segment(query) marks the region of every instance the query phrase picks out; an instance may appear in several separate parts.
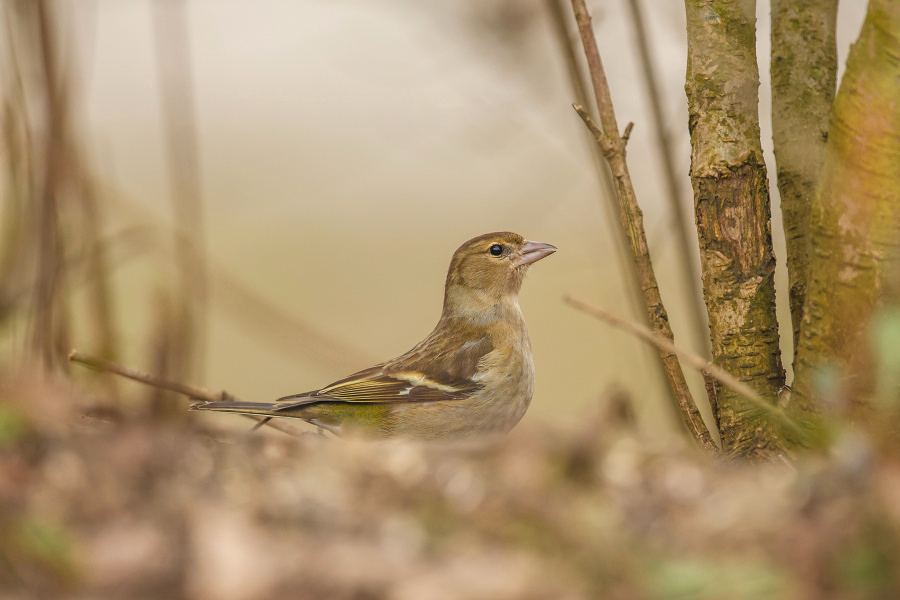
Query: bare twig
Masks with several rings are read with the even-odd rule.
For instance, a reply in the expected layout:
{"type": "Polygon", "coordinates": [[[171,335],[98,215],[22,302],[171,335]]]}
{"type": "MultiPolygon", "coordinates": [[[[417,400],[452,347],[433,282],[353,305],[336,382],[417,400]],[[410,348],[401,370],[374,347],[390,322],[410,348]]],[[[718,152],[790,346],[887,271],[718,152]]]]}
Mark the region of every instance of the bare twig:
{"type": "MultiPolygon", "coordinates": [[[[216,393],[204,388],[182,383],[169,381],[105,360],[90,356],[73,349],[69,354],[69,360],[99,371],[113,373],[132,380],[157,388],[186,396],[193,399],[209,402],[234,401],[235,397],[224,391],[216,393]]],[[[267,418],[248,415],[242,415],[258,423],[262,422],[266,425],[284,433],[297,437],[304,433],[291,425],[267,418]]]]}
{"type": "Polygon", "coordinates": [[[586,58],[596,100],[601,123],[605,132],[612,136],[618,136],[618,128],[609,88],[604,69],[592,27],[590,14],[586,7],[584,0],[572,0],[572,4],[586,58]]]}
{"type": "MultiPolygon", "coordinates": [[[[708,346],[708,332],[704,310],[705,306],[691,265],[699,263],[699,258],[692,248],[696,248],[696,236],[690,232],[684,214],[685,201],[676,175],[675,162],[667,128],[664,122],[661,93],[657,83],[658,79],[651,55],[642,8],[639,0],[628,0],[641,62],[642,72],[647,90],[657,147],[662,160],[666,190],[675,227],[676,240],[681,256],[681,264],[691,306],[690,314],[694,322],[692,330],[703,348],[708,346]]],[[[627,138],[628,128],[623,136],[627,138]]]]}
{"type": "MultiPolygon", "coordinates": [[[[625,158],[626,154],[626,139],[620,135],[605,73],[592,28],[590,16],[583,0],[571,0],[590,72],[602,127],[598,126],[583,108],[575,107],[594,136],[613,173],[619,205],[620,223],[628,238],[651,326],[654,333],[672,342],[674,338],[660,294],[657,281],[654,273],[644,230],[642,213],[638,205],[625,158]]],[[[682,419],[700,446],[711,452],[718,451],[693,399],[677,356],[672,350],[657,346],[673,394],[679,407],[682,419]]]]}
{"type": "Polygon", "coordinates": [[[751,388],[726,371],[691,351],[676,346],[672,340],[661,336],[638,324],[627,320],[603,308],[589,304],[569,296],[565,296],[563,301],[575,308],[591,315],[650,343],[660,349],[676,355],[702,374],[708,375],[714,379],[750,399],[763,402],[763,398],[751,388]]]}
{"type": "MultiPolygon", "coordinates": [[[[615,189],[608,164],[595,143],[590,143],[589,148],[594,161],[602,198],[602,205],[609,224],[616,259],[615,263],[619,268],[623,279],[626,283],[625,290],[628,297],[629,307],[637,315],[644,314],[637,274],[633,262],[629,258],[628,243],[623,232],[615,224],[619,209],[615,189]]],[[[593,102],[586,87],[584,70],[578,55],[576,46],[581,44],[570,27],[571,13],[567,0],[545,0],[554,28],[554,33],[560,47],[566,65],[576,104],[583,106],[586,113],[590,115],[593,111],[593,102]]]]}
{"type": "Polygon", "coordinates": [[[597,144],[605,156],[614,152],[614,148],[612,143],[608,137],[585,109],[580,104],[573,104],[573,107],[577,114],[581,117],[588,129],[594,137],[597,144]]]}
{"type": "Polygon", "coordinates": [[[233,400],[231,396],[225,392],[214,393],[204,388],[176,382],[167,381],[149,374],[125,367],[113,362],[90,356],[76,350],[72,350],[69,355],[69,360],[100,371],[109,372],[150,386],[184,395],[190,398],[210,402],[233,400]]]}
{"type": "Polygon", "coordinates": [[[752,388],[727,371],[691,351],[676,346],[672,340],[662,336],[636,323],[630,321],[600,307],[586,303],[570,296],[564,296],[564,302],[577,309],[631,334],[653,345],[662,351],[676,355],[702,374],[707,382],[707,388],[710,387],[710,378],[730,388],[758,407],[771,414],[776,414],[779,420],[797,433],[801,431],[798,425],[780,409],[767,401],[752,388]]]}
{"type": "Polygon", "coordinates": [[[195,376],[202,372],[206,336],[205,317],[207,310],[208,289],[205,256],[206,247],[199,151],[192,77],[187,1],[183,0],[156,0],[152,3],[160,87],[170,175],[172,208],[176,223],[174,244],[179,276],[174,305],[161,329],[162,337],[170,341],[160,347],[160,362],[174,373],[184,377],[195,376]]]}

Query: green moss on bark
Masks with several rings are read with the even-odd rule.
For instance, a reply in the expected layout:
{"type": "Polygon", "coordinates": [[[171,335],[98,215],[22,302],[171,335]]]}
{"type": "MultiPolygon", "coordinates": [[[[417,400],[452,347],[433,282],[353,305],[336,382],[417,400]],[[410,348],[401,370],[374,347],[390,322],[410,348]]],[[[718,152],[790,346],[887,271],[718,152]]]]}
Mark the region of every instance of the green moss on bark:
{"type": "Polygon", "coordinates": [[[873,316],[882,305],[900,301],[900,75],[900,4],[894,0],[871,0],[861,35],[850,51],[847,69],[834,102],[820,188],[813,202],[810,223],[810,277],[797,355],[792,409],[803,418],[821,410],[820,401],[826,395],[854,402],[866,400],[875,385],[873,361],[866,332],[873,316]],[[831,389],[816,389],[817,373],[839,374],[831,389]]]}
{"type": "MultiPolygon", "coordinates": [[[[687,0],[688,64],[686,90],[689,102],[692,155],[691,177],[693,183],[705,298],[709,315],[713,360],[773,402],[783,381],[775,307],[774,272],[767,177],[761,149],[758,113],[758,71],[755,52],[755,0],[718,1],[687,0]]],[[[760,412],[751,410],[740,396],[727,389],[720,389],[717,410],[724,450],[731,455],[766,457],[781,448],[779,433],[760,412]]]]}
{"type": "Polygon", "coordinates": [[[812,198],[817,188],[827,140],[829,115],[835,92],[837,63],[835,37],[837,0],[773,0],[771,12],[771,56],[773,136],[778,186],[781,198],[782,218],[786,239],[790,305],[795,355],[798,347],[798,339],[808,280],[809,217],[812,198]]]}

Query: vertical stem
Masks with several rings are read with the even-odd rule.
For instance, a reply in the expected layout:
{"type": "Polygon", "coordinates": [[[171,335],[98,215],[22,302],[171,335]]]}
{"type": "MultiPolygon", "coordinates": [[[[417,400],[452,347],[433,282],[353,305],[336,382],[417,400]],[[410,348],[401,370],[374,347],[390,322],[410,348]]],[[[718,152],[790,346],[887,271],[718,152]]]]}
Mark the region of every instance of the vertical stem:
{"type": "MultiPolygon", "coordinates": [[[[629,242],[651,326],[655,333],[669,340],[674,339],[662,301],[650,258],[642,220],[642,213],[637,203],[625,158],[626,138],[619,135],[614,110],[608,85],[591,24],[591,18],[583,0],[571,0],[586,56],[593,85],[599,113],[603,127],[602,132],[582,109],[580,114],[592,131],[613,173],[620,210],[620,222],[629,242]]],[[[674,353],[660,348],[659,352],[672,390],[677,400],[683,420],[701,447],[715,453],[716,448],[708,429],[701,417],[688,388],[678,358],[674,353]]]]}
{"type": "MultiPolygon", "coordinates": [[[[590,151],[595,163],[598,180],[603,198],[603,206],[613,241],[616,263],[619,267],[630,309],[636,319],[640,319],[645,325],[650,326],[644,304],[634,261],[630,257],[630,252],[625,234],[621,227],[617,225],[619,207],[615,188],[608,163],[594,140],[590,139],[590,151]]],[[[546,0],[554,27],[555,35],[560,44],[577,104],[586,107],[589,113],[595,114],[595,110],[588,110],[588,106],[595,106],[595,102],[590,96],[584,80],[584,73],[574,45],[580,41],[570,33],[569,23],[572,17],[568,0],[546,0]]],[[[655,359],[655,354],[651,348],[646,348],[647,356],[661,382],[666,378],[662,366],[655,359]]]]}
{"type": "Polygon", "coordinates": [[[835,93],[837,65],[836,34],[837,0],[773,0],[771,12],[771,57],[773,137],[778,186],[780,192],[783,224],[786,238],[790,309],[793,329],[794,355],[796,355],[807,286],[809,263],[809,220],[812,198],[816,192],[828,137],[828,121],[835,93]]]}
{"type": "MultiPolygon", "coordinates": [[[[809,417],[821,408],[818,403],[823,396],[858,401],[872,395],[881,379],[896,377],[896,370],[878,372],[878,361],[889,358],[876,352],[874,341],[885,334],[874,320],[897,311],[900,301],[900,96],[900,5],[895,0],[870,0],[867,16],[857,42],[852,46],[839,90],[835,98],[829,126],[829,135],[818,194],[814,197],[810,221],[810,278],[797,358],[792,408],[809,417]]],[[[891,402],[896,403],[897,389],[890,390],[891,402]]],[[[896,339],[887,341],[895,349],[896,339]]]]}
{"type": "Polygon", "coordinates": [[[687,205],[678,182],[670,139],[663,115],[662,96],[657,83],[658,79],[651,54],[642,8],[639,0],[628,0],[639,52],[642,73],[647,90],[657,147],[662,161],[666,191],[675,228],[676,244],[680,253],[684,285],[687,289],[690,308],[689,313],[693,323],[691,329],[700,343],[700,347],[707,348],[708,330],[702,295],[692,267],[698,259],[692,239],[694,235],[689,231],[683,208],[687,205]]]}
{"type": "Polygon", "coordinates": [[[38,242],[38,274],[35,292],[35,316],[32,341],[33,352],[38,356],[45,368],[64,367],[68,343],[64,307],[61,292],[63,273],[63,244],[59,224],[59,210],[58,195],[63,175],[65,134],[65,99],[63,85],[58,74],[54,32],[47,0],[39,0],[34,7],[36,11],[38,43],[46,102],[47,128],[44,151],[44,172],[39,201],[36,205],[35,223],[38,242]]]}
{"type": "Polygon", "coordinates": [[[176,223],[175,251],[179,274],[178,299],[171,315],[174,320],[171,330],[177,336],[172,365],[177,365],[181,372],[177,379],[195,377],[203,356],[205,333],[204,319],[207,297],[207,277],[205,263],[205,229],[203,216],[198,144],[193,91],[186,0],[153,0],[159,71],[172,191],[173,211],[176,223]]]}
{"type": "MultiPolygon", "coordinates": [[[[774,269],[767,176],[761,148],[758,112],[758,69],[756,59],[755,0],[686,0],[688,51],[686,91],[688,97],[692,151],[691,174],[700,247],[704,291],[709,318],[713,360],[773,403],[784,380],[775,307],[774,269]]],[[[718,416],[724,451],[734,455],[763,457],[778,452],[783,444],[779,430],[761,413],[748,410],[744,400],[730,389],[718,390],[718,416]]]]}

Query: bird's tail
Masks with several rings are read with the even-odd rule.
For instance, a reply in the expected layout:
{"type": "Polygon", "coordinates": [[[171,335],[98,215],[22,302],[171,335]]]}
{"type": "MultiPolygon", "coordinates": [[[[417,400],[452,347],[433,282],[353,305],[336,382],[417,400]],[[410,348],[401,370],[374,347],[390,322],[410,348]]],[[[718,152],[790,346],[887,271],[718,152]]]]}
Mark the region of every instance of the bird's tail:
{"type": "Polygon", "coordinates": [[[285,416],[283,412],[276,412],[274,403],[260,403],[229,401],[221,402],[206,402],[194,404],[189,408],[192,410],[202,410],[264,416],[285,416]]]}

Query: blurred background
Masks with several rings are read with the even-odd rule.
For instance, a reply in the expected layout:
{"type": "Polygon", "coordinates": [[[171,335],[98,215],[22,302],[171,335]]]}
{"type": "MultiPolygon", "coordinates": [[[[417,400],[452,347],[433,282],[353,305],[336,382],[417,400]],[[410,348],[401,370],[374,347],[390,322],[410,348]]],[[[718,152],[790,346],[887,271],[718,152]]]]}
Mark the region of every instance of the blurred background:
{"type": "MultiPolygon", "coordinates": [[[[634,393],[643,425],[670,429],[674,423],[653,353],[629,337],[564,306],[560,297],[568,293],[639,320],[618,246],[611,205],[583,126],[569,105],[578,98],[552,2],[537,0],[354,1],[106,0],[37,3],[5,0],[0,48],[4,96],[3,208],[5,298],[0,347],[13,360],[40,344],[29,320],[43,309],[56,315],[50,342],[113,358],[121,363],[261,401],[313,388],[408,349],[431,329],[439,316],[445,271],[454,248],[476,234],[506,229],[558,246],[560,252],[533,268],[521,296],[536,358],[537,388],[528,421],[573,422],[606,391],[617,386],[634,393]],[[52,267],[45,254],[56,252],[61,307],[42,307],[32,292],[35,271],[52,267]],[[28,194],[56,203],[59,223],[28,214],[28,194]],[[53,250],[30,224],[59,231],[63,247],[53,250]],[[45,168],[53,174],[45,189],[35,175],[45,168]]],[[[633,120],[629,161],[665,303],[679,343],[706,354],[706,325],[698,320],[699,268],[692,223],[687,117],[683,86],[686,40],[681,1],[644,1],[646,35],[681,212],[673,212],[628,1],[592,2],[594,22],[621,127],[633,120]],[[688,224],[692,251],[685,258],[675,236],[677,218],[688,224]]],[[[768,1],[758,3],[762,142],[770,149],[768,66],[768,1]]],[[[859,29],[865,3],[843,3],[839,19],[839,64],[859,29]]],[[[788,323],[777,189],[771,181],[782,322],[788,323]]]]}
{"type": "MultiPolygon", "coordinates": [[[[562,303],[566,293],[639,321],[611,198],[583,126],[570,105],[586,96],[577,83],[581,56],[565,0],[263,0],[2,0],[0,13],[0,598],[379,599],[577,600],[850,599],[900,597],[900,472],[893,418],[878,419],[867,431],[835,414],[828,450],[761,464],[722,461],[697,451],[682,432],[660,379],[655,351],[562,303]],[[520,297],[536,356],[537,384],[532,407],[519,427],[490,447],[457,451],[403,444],[329,443],[314,435],[289,437],[267,428],[248,436],[249,421],[231,415],[188,417],[185,400],[66,362],[71,348],[170,379],[260,402],[313,388],[409,349],[432,329],[440,313],[444,279],[452,251],[473,235],[507,229],[560,248],[531,270],[520,297]]],[[[634,121],[628,157],[659,282],[678,343],[706,355],[708,345],[692,216],[686,103],[684,6],[680,0],[642,0],[643,19],[636,19],[634,0],[590,1],[620,127],[634,121]]],[[[762,140],[771,170],[768,1],[757,7],[762,140]]],[[[784,354],[791,354],[778,190],[770,178],[784,354]]],[[[839,66],[860,29],[865,2],[843,2],[838,21],[839,66]]],[[[699,377],[687,372],[698,398],[705,397],[699,377]]]]}

